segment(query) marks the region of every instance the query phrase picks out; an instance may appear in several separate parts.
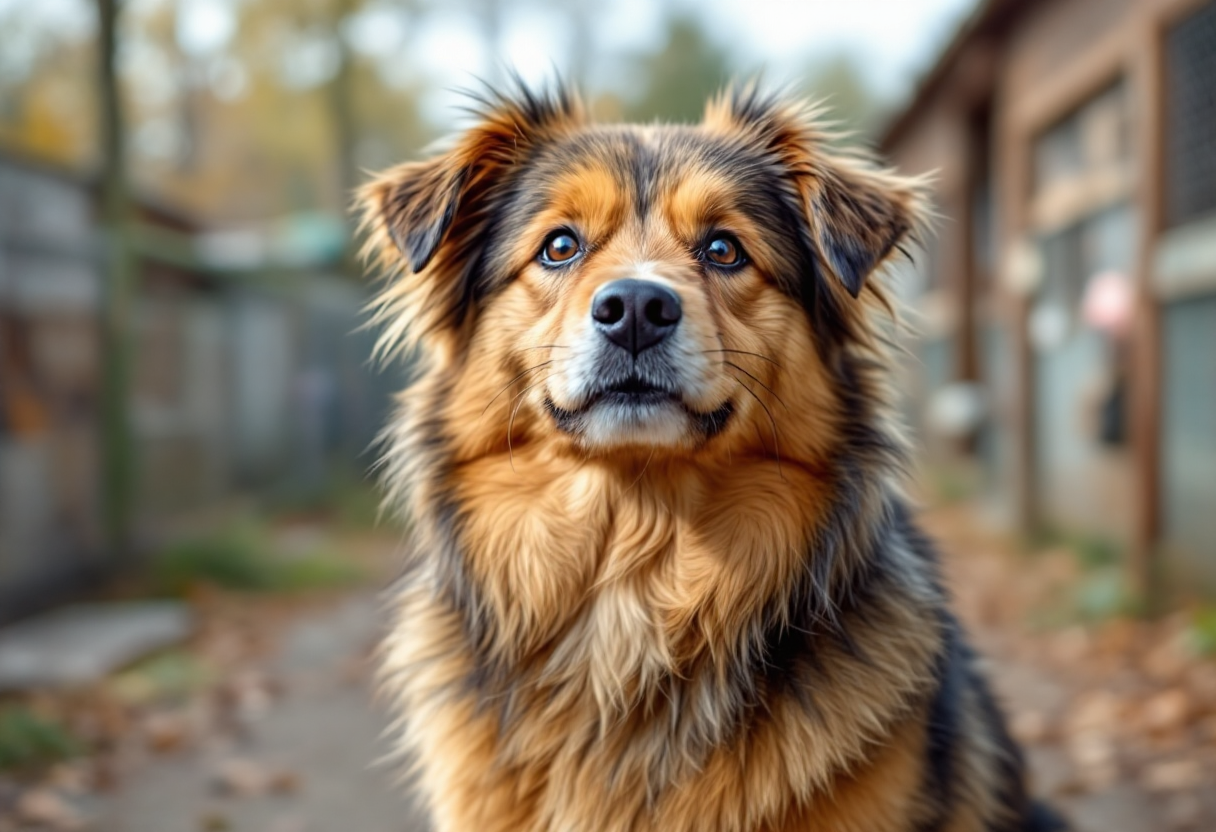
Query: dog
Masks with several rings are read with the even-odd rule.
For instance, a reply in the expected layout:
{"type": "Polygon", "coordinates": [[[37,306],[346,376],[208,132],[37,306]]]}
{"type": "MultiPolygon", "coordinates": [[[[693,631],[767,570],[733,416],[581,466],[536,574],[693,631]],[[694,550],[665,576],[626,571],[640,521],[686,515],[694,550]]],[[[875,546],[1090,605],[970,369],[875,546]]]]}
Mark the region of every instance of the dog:
{"type": "Polygon", "coordinates": [[[1057,819],[1028,796],[1023,762],[947,601],[932,545],[916,528],[900,484],[909,451],[894,415],[891,350],[897,312],[883,267],[923,233],[930,212],[926,183],[877,168],[864,154],[842,150],[814,108],[751,85],[736,85],[710,102],[699,125],[601,125],[560,85],[532,91],[520,84],[478,97],[476,123],[433,158],[389,169],[358,192],[368,258],[386,280],[373,305],[381,358],[408,353],[416,370],[385,433],[382,475],[388,502],[410,519],[408,568],[390,594],[393,623],[382,650],[382,683],[400,719],[391,729],[437,832],[660,830],[667,832],[1008,832],[1059,828],[1057,819]]]}

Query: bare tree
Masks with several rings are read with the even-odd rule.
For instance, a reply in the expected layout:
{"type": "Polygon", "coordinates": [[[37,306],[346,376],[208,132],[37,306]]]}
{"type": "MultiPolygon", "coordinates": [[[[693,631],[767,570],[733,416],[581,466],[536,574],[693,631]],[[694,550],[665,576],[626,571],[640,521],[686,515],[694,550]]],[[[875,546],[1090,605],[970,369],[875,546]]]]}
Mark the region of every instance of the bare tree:
{"type": "Polygon", "coordinates": [[[99,93],[101,124],[102,166],[100,209],[103,233],[104,305],[101,324],[103,344],[102,443],[102,494],[105,529],[111,557],[124,557],[129,550],[134,493],[134,448],[129,415],[131,303],[135,276],[128,238],[129,197],[125,161],[125,138],[121,96],[116,71],[119,0],[97,0],[99,19],[99,93]]]}

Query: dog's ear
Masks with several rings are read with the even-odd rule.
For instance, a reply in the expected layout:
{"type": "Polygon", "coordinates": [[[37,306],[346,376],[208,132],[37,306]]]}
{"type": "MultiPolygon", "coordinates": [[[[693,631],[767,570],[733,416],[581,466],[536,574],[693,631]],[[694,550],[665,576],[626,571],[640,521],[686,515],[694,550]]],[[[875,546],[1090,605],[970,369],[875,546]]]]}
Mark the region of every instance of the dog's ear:
{"type": "Polygon", "coordinates": [[[798,203],[796,209],[805,216],[810,246],[820,269],[832,275],[853,298],[860,296],[868,278],[909,234],[922,227],[927,214],[923,182],[879,169],[861,154],[849,154],[832,148],[840,137],[824,125],[821,110],[776,95],[763,93],[754,83],[728,89],[707,107],[705,125],[740,132],[767,149],[787,172],[798,203]]]}
{"type": "Polygon", "coordinates": [[[509,94],[493,92],[475,100],[478,123],[457,138],[448,151],[426,161],[407,163],[388,170],[360,189],[356,200],[367,238],[364,255],[388,275],[389,282],[374,303],[373,322],[385,325],[379,351],[388,354],[410,349],[426,335],[444,330],[455,333],[472,316],[477,299],[485,294],[496,277],[486,274],[485,253],[501,198],[540,144],[583,120],[583,111],[577,98],[561,88],[533,93],[518,82],[509,94]]]}
{"type": "Polygon", "coordinates": [[[371,214],[373,223],[379,223],[403,256],[411,272],[421,272],[432,260],[455,218],[470,170],[457,153],[450,153],[427,161],[404,164],[390,170],[361,190],[360,199],[365,211],[371,214]]]}
{"type": "Polygon", "coordinates": [[[811,226],[820,257],[852,297],[858,297],[867,279],[919,223],[920,198],[913,182],[886,172],[867,168],[854,159],[825,156],[818,161],[809,210],[811,226]]]}

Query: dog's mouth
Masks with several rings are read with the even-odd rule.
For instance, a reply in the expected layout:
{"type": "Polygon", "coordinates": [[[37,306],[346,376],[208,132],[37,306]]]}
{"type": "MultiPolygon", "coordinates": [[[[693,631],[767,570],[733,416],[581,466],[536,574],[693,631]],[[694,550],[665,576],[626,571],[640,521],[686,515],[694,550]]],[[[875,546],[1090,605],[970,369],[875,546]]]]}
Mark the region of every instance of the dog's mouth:
{"type": "Polygon", "coordinates": [[[649,382],[637,376],[631,376],[626,379],[603,387],[592,396],[586,407],[600,403],[638,407],[659,404],[668,400],[682,405],[681,400],[677,393],[649,382]]]}
{"type": "Polygon", "coordinates": [[[544,407],[560,430],[573,434],[582,434],[593,411],[603,410],[607,418],[625,419],[641,429],[647,419],[665,411],[674,410],[683,414],[689,419],[692,428],[705,440],[724,430],[734,410],[733,402],[729,400],[710,412],[700,412],[688,406],[678,391],[656,384],[636,375],[631,375],[626,378],[605,384],[591,393],[579,407],[571,409],[559,407],[548,394],[544,399],[544,407]]]}

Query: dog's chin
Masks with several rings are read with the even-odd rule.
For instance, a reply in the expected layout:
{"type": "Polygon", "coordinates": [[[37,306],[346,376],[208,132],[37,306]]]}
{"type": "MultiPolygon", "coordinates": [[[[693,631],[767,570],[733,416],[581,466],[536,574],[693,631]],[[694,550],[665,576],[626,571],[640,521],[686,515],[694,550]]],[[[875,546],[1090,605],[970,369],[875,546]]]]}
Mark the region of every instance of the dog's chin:
{"type": "Polygon", "coordinates": [[[678,394],[655,389],[632,390],[608,389],[597,393],[579,408],[567,408],[557,405],[549,395],[544,398],[545,409],[559,430],[575,438],[584,449],[604,451],[633,447],[657,449],[691,449],[699,447],[711,438],[724,430],[734,410],[731,400],[708,412],[700,412],[689,407],[678,394]]]}

